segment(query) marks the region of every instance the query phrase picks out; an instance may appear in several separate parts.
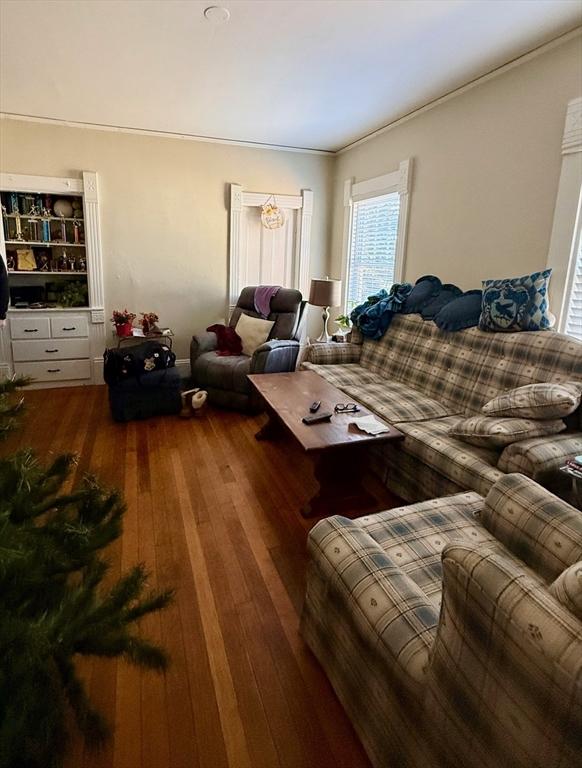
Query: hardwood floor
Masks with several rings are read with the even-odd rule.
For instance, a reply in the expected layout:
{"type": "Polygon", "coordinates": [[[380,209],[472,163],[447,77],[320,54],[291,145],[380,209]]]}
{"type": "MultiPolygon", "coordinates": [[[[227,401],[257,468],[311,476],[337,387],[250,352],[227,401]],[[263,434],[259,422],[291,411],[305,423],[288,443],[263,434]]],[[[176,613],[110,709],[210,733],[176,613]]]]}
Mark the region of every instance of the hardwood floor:
{"type": "MultiPolygon", "coordinates": [[[[120,661],[92,660],[81,668],[91,696],[114,725],[114,737],[100,754],[88,753],[75,738],[66,768],[364,768],[370,764],[320,667],[303,642],[297,630],[304,587],[306,533],[316,521],[301,518],[299,508],[315,490],[310,462],[286,439],[273,443],[257,442],[253,436],[265,418],[208,409],[189,421],[168,417],[120,425],[111,420],[104,386],[25,392],[27,412],[20,430],[10,437],[2,450],[31,445],[43,457],[59,452],[78,452],[77,478],[88,470],[123,490],[127,504],[123,536],[110,549],[112,578],[136,562],[145,561],[151,573],[151,585],[176,588],[176,599],[169,609],[143,621],[143,631],[166,647],[172,659],[166,675],[140,672],[120,661]]],[[[397,502],[378,483],[372,488],[386,508],[397,502]]]]}

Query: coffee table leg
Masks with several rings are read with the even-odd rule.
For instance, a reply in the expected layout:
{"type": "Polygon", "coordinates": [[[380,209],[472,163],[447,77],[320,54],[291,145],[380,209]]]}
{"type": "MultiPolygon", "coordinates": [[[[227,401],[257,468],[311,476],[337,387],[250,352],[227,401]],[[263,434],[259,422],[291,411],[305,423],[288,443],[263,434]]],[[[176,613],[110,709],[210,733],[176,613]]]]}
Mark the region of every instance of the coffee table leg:
{"type": "Polygon", "coordinates": [[[362,463],[363,453],[354,448],[349,455],[349,462],[347,466],[341,466],[339,459],[339,452],[323,452],[316,456],[315,461],[314,473],[319,485],[318,491],[301,510],[302,516],[306,518],[318,516],[326,516],[349,513],[364,514],[377,506],[377,499],[363,487],[361,479],[365,470],[362,463]]]}
{"type": "Polygon", "coordinates": [[[255,435],[255,439],[259,441],[274,439],[280,434],[281,428],[277,419],[270,413],[268,413],[268,420],[259,430],[255,435]]]}

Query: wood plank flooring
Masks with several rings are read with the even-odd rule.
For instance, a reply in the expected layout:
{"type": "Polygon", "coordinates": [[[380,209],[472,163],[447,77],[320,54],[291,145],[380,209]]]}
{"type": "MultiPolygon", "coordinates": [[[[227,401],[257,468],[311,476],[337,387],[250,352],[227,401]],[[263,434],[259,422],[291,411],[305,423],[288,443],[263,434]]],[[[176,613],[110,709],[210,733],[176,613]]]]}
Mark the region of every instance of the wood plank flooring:
{"type": "MultiPolygon", "coordinates": [[[[76,452],[79,457],[75,480],[88,470],[124,492],[127,504],[123,536],[109,549],[112,579],[136,562],[144,560],[151,573],[151,585],[176,588],[176,600],[166,611],[142,621],[143,632],[164,645],[171,655],[171,666],[165,675],[141,672],[120,661],[92,660],[81,669],[92,698],[114,725],[114,737],[100,754],[89,753],[75,736],[66,768],[335,768],[369,768],[368,760],[320,667],[304,644],[298,631],[306,561],[306,535],[315,521],[302,519],[298,511],[315,489],[311,463],[286,439],[264,444],[253,438],[265,419],[207,408],[199,417],[184,422],[174,416],[120,425],[111,420],[104,386],[24,392],[27,409],[21,428],[2,447],[2,451],[31,445],[44,459],[61,452],[76,452]]],[[[384,507],[394,506],[398,501],[377,483],[372,488],[384,507]]]]}

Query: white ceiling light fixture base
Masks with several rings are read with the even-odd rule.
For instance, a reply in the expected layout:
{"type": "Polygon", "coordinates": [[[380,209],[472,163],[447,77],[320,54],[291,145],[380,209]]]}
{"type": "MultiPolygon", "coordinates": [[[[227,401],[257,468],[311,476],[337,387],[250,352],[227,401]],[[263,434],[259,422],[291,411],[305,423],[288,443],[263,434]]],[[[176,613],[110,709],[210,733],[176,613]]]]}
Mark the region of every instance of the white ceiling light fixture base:
{"type": "Polygon", "coordinates": [[[218,6],[209,6],[204,11],[204,16],[206,20],[214,25],[220,25],[228,22],[230,18],[230,12],[227,8],[218,6]]]}

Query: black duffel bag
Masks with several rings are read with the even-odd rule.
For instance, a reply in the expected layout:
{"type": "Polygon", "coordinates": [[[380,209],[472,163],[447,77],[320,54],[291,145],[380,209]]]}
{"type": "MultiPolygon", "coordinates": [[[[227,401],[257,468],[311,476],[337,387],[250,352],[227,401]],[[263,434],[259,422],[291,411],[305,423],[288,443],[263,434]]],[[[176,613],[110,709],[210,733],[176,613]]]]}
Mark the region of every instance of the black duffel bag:
{"type": "Polygon", "coordinates": [[[150,372],[175,367],[176,356],[168,346],[154,341],[147,341],[141,344],[124,348],[106,349],[104,355],[104,380],[109,385],[113,385],[129,378],[138,378],[150,372]]]}

